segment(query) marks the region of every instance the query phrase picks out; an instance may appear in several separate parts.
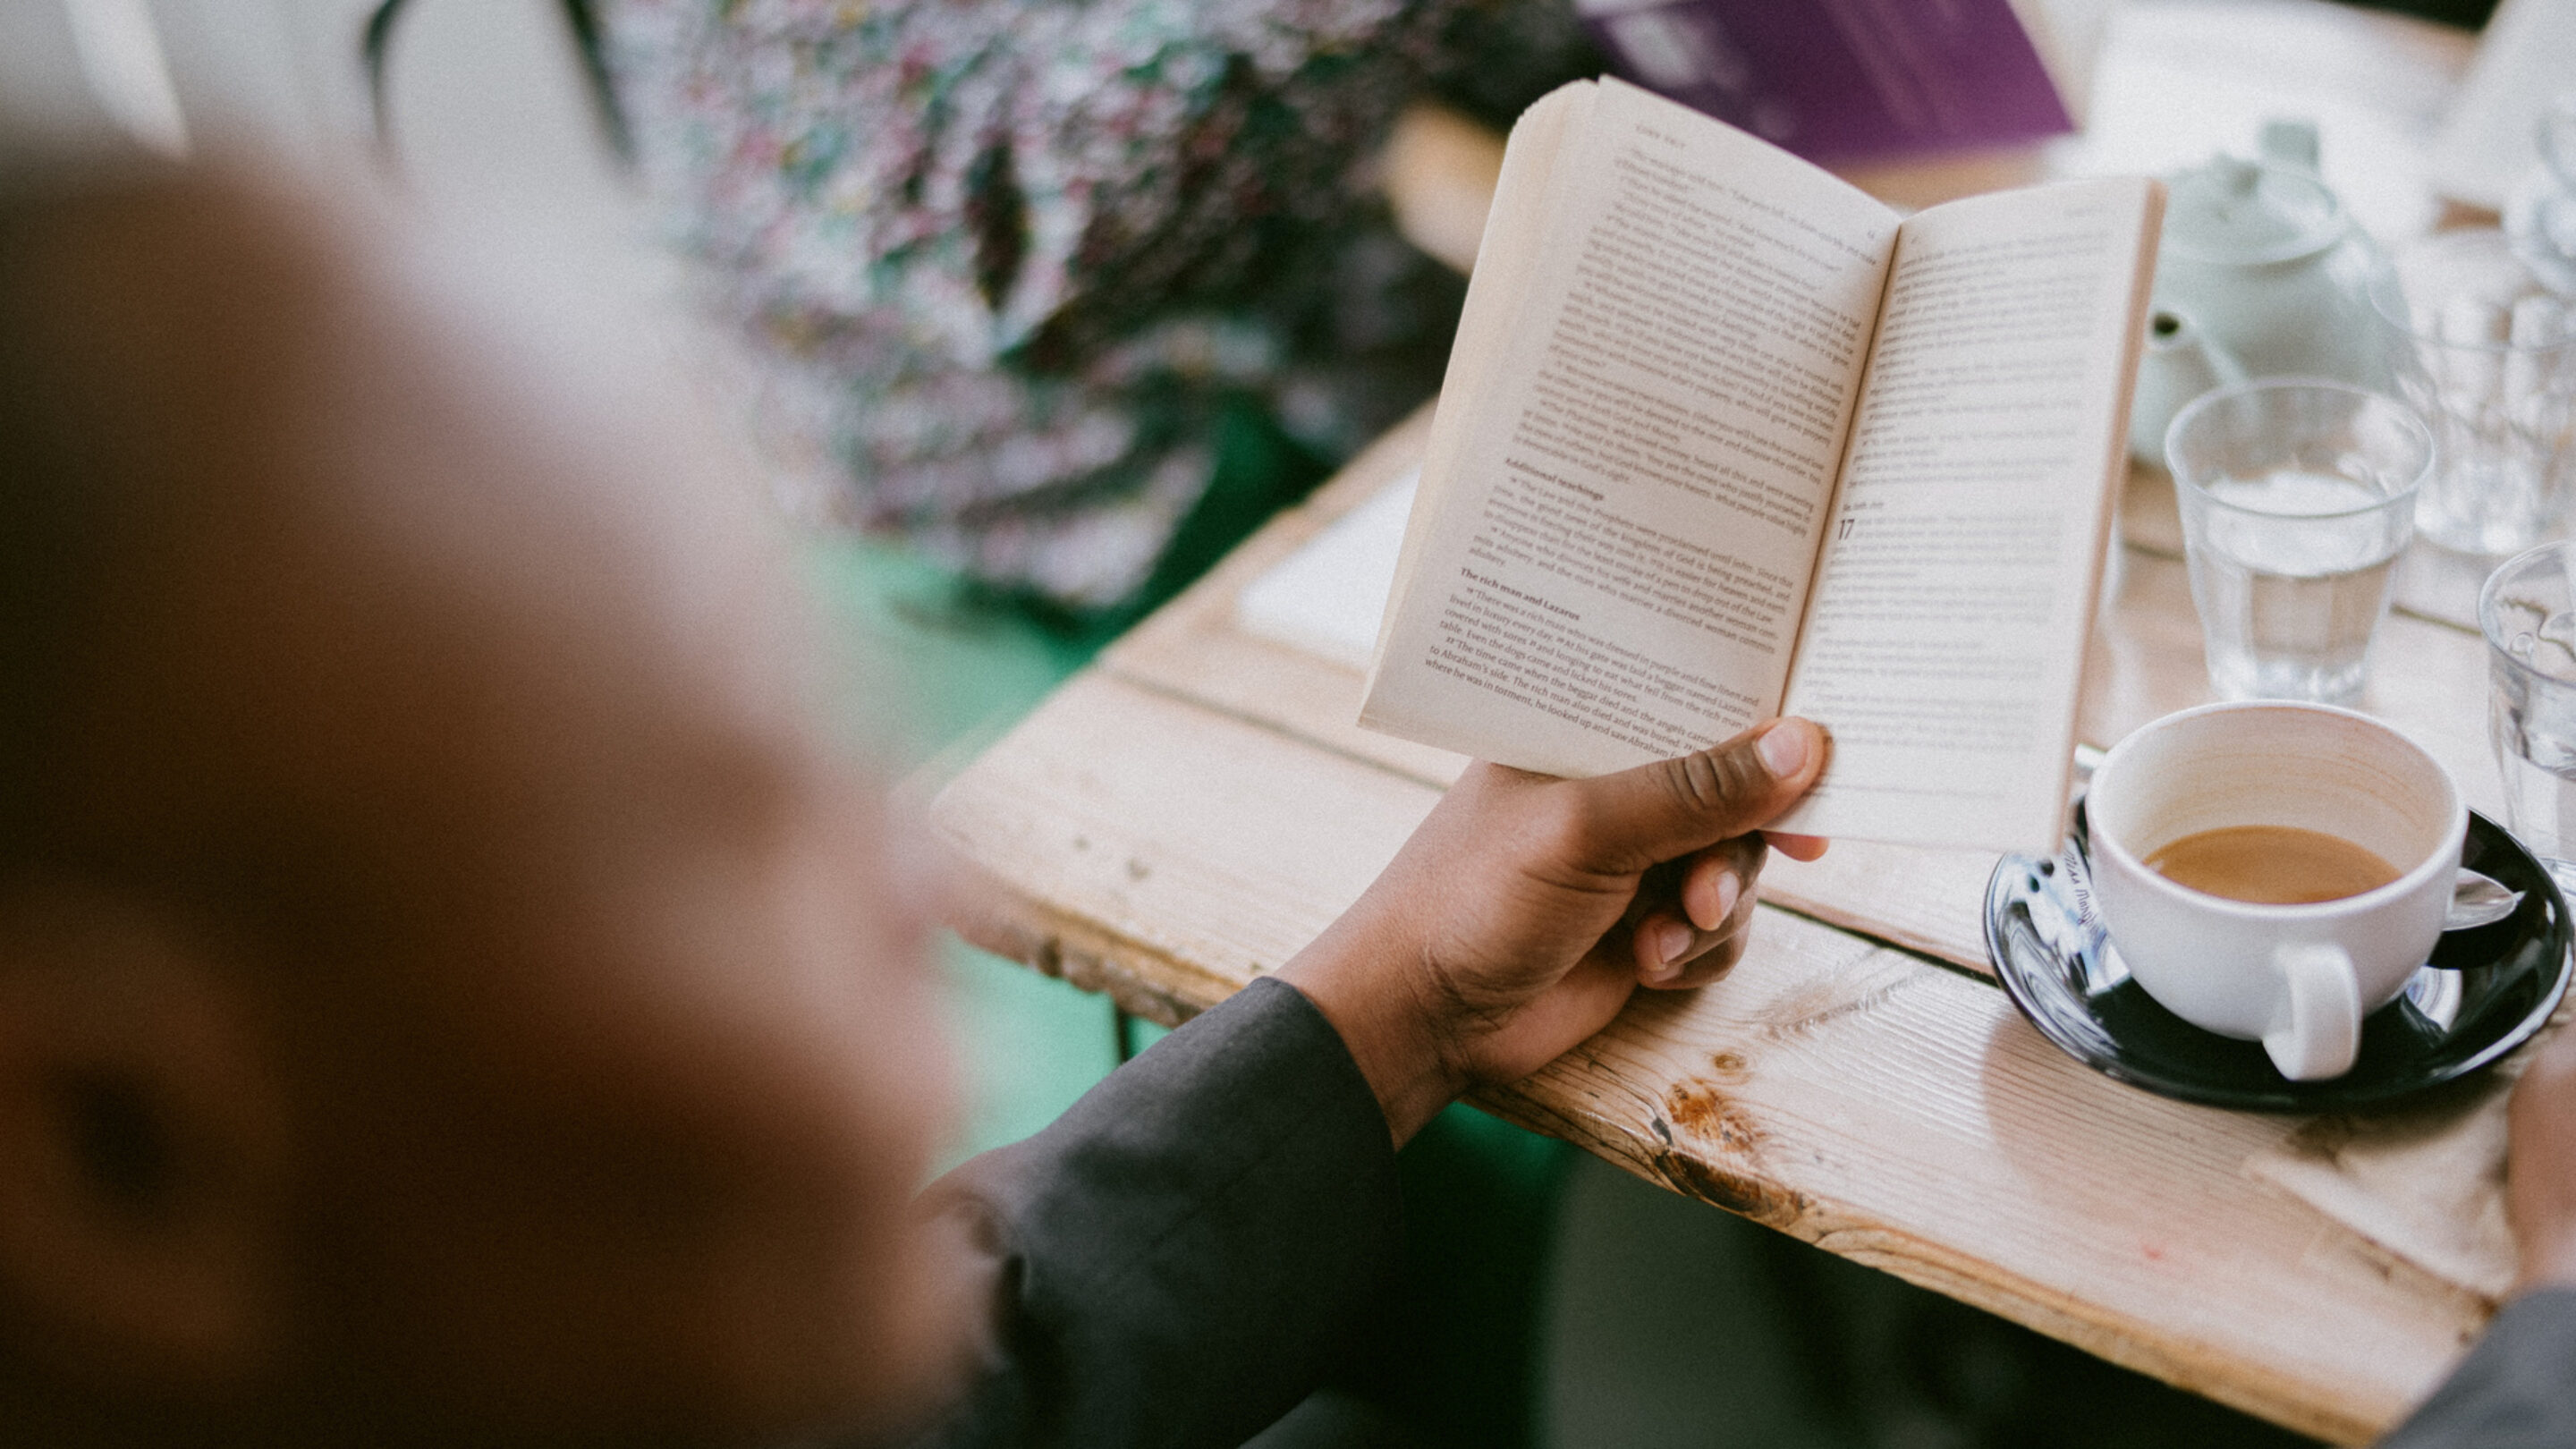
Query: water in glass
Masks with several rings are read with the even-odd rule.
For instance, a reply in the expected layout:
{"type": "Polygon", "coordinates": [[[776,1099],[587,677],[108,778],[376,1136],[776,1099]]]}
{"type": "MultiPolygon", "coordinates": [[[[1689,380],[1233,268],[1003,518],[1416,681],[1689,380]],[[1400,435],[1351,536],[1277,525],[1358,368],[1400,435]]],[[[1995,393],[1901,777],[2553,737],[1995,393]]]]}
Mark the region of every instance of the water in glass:
{"type": "Polygon", "coordinates": [[[2213,688],[2224,697],[2351,701],[2361,693],[2369,643],[2386,607],[2393,564],[2408,537],[2375,508],[2385,495],[2369,484],[2330,474],[2280,469],[2258,477],[2211,480],[2204,490],[2219,504],[2202,523],[2201,547],[2188,557],[2213,688]]]}
{"type": "Polygon", "coordinates": [[[2506,795],[2508,825],[2538,853],[2557,862],[2576,854],[2576,603],[2572,603],[2569,568],[2576,558],[2565,544],[2551,544],[2531,551],[2496,570],[2481,599],[2481,624],[2490,647],[2490,733],[2506,795]]]}

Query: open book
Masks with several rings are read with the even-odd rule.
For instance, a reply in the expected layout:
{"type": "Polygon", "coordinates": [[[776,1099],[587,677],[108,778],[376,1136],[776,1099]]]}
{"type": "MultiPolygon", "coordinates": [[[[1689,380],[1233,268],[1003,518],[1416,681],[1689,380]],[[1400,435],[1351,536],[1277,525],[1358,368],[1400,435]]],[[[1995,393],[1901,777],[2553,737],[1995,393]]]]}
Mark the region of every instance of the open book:
{"type": "Polygon", "coordinates": [[[1361,713],[1364,726],[1547,774],[1592,775],[1703,747],[1777,713],[1814,717],[1834,735],[1828,774],[1779,829],[1910,843],[2053,849],[2065,810],[2078,687],[2106,550],[2161,213],[2162,190],[2149,179],[2096,180],[1972,198],[1905,217],[1760,140],[1630,85],[1610,80],[1570,84],[1538,102],[1516,124],[1447,373],[1361,713]]]}

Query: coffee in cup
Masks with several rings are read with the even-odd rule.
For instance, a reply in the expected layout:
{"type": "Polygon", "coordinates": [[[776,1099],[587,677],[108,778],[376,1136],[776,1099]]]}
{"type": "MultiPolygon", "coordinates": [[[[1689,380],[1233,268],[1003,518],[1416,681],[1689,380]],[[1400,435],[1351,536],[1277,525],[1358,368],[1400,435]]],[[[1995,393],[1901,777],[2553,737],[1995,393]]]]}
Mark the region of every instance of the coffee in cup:
{"type": "Polygon", "coordinates": [[[2094,774],[2087,801],[2093,895],[2113,946],[2143,990],[2177,1016],[2218,1034],[2261,1042],[2285,1078],[2328,1079],[2351,1069],[2364,1016],[2395,997],[2429,954],[2446,921],[2468,816],[2456,785],[2436,760],[2396,730],[2357,712],[2321,705],[2248,700],[2183,711],[2143,726],[2111,751],[2094,774]]]}
{"type": "Polygon", "coordinates": [[[2258,904],[2306,904],[2337,900],[2375,889],[2397,880],[2402,873],[2370,849],[2327,833],[2293,826],[2243,825],[2200,831],[2164,845],[2145,858],[2146,866],[2169,879],[2202,892],[2258,904]]]}

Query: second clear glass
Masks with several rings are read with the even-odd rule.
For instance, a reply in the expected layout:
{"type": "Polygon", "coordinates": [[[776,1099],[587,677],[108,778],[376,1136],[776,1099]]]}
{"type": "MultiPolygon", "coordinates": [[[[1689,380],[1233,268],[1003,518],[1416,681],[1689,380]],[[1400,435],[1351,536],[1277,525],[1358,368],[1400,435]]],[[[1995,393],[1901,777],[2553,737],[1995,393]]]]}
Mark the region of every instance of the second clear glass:
{"type": "Polygon", "coordinates": [[[2265,379],[2212,391],[2177,415],[2167,435],[2167,455],[2180,507],[2192,593],[2200,615],[2210,684],[2222,699],[2272,698],[2350,704],[2361,696],[2371,638],[2386,611],[2393,564],[2413,537],[2415,498],[2434,461],[2431,431],[2416,412],[2394,399],[2349,385],[2314,379],[2265,379]]]}
{"type": "Polygon", "coordinates": [[[2397,390],[2435,429],[2441,459],[2419,502],[2417,525],[2427,538],[2448,549],[2491,558],[2516,553],[2552,535],[2561,524],[2576,480],[2576,331],[2567,300],[2550,293],[2500,231],[2470,230],[2443,234],[2403,251],[2373,285],[2377,309],[2400,340],[2392,355],[2397,390]]]}

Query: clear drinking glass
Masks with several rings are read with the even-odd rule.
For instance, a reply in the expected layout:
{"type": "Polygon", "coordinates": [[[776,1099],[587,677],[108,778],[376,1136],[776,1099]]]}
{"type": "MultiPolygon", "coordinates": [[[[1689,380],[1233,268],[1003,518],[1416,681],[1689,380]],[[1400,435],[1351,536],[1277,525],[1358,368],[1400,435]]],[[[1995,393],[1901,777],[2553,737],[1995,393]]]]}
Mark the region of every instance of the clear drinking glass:
{"type": "Polygon", "coordinates": [[[2222,699],[2267,698],[2350,704],[2361,692],[2369,643],[2387,605],[2393,563],[2412,538],[2417,494],[2433,463],[2433,438],[2424,421],[2401,402],[2354,386],[2317,379],[2264,379],[2211,391],[2176,415],[2165,447],[2182,517],[2191,588],[2202,623],[2209,678],[2222,699]]]}
{"type": "Polygon", "coordinates": [[[2576,546],[2563,541],[2544,544],[2510,559],[2491,574],[2481,591],[2478,613],[2490,663],[2490,733],[2506,795],[2508,826],[2532,849],[2552,862],[2553,873],[2568,874],[2559,864],[2576,854],[2576,576],[2576,546]]]}
{"type": "Polygon", "coordinates": [[[2403,251],[2374,283],[2373,298],[2381,317],[2404,338],[2392,355],[2397,390],[2434,428],[2440,460],[2419,501],[2416,525],[2427,538],[2451,550],[2493,558],[2527,549],[2558,529],[2576,483],[2576,323],[2569,300],[2552,293],[2499,230],[2449,232],[2403,251]]]}

